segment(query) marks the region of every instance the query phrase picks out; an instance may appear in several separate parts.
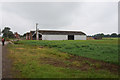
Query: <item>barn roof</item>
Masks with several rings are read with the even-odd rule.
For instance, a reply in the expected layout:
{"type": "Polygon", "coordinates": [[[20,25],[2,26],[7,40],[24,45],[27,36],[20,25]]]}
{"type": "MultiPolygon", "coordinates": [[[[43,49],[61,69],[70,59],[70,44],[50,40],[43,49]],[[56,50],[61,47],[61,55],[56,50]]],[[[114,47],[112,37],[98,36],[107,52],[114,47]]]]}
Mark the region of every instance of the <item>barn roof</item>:
{"type": "MultiPolygon", "coordinates": [[[[64,31],[52,30],[39,30],[39,33],[43,34],[52,35],[87,35],[83,32],[79,31],[64,31]]],[[[33,33],[36,31],[31,31],[33,33]]]]}

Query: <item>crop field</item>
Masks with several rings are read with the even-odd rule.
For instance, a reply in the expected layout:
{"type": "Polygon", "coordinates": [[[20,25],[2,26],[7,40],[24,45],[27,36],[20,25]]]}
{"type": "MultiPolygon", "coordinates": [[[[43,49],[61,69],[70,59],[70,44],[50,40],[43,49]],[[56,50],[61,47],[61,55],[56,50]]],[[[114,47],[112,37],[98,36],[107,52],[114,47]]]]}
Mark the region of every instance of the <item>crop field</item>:
{"type": "Polygon", "coordinates": [[[9,56],[13,61],[13,71],[14,77],[21,78],[118,78],[118,66],[119,68],[118,61],[118,39],[104,39],[102,40],[74,40],[54,41],[43,41],[27,40],[19,41],[15,42],[15,45],[8,45],[9,52],[10,52],[9,56]]]}
{"type": "Polygon", "coordinates": [[[104,38],[103,40],[80,40],[82,41],[77,40],[73,41],[75,40],[71,40],[67,41],[68,40],[60,41],[42,41],[28,40],[16,42],[17,43],[31,45],[42,46],[52,48],[54,48],[62,52],[66,52],[66,53],[74,55],[81,56],[94,59],[99,60],[105,61],[106,62],[118,64],[118,40],[117,38],[109,39],[104,38]]]}

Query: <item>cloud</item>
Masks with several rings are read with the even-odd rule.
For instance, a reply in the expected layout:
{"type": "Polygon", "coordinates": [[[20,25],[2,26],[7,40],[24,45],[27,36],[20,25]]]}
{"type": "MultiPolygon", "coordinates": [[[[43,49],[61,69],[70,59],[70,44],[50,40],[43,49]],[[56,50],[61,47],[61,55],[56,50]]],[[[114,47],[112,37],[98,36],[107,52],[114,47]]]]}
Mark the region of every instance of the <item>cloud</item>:
{"type": "Polygon", "coordinates": [[[2,4],[0,2],[0,27],[2,24],[2,4]]]}
{"type": "Polygon", "coordinates": [[[22,34],[27,31],[30,31],[31,29],[35,29],[35,24],[36,22],[39,23],[39,29],[52,29],[61,30],[59,29],[66,30],[77,30],[85,32],[88,34],[92,34],[100,32],[109,33],[113,32],[117,32],[118,27],[117,24],[117,19],[118,15],[117,10],[117,3],[113,2],[103,2],[99,3],[93,2],[55,2],[25,2],[23,3],[3,3],[2,7],[3,13],[3,19],[2,17],[3,23],[3,27],[6,26],[10,26],[14,32],[15,31],[16,31],[22,34]]]}

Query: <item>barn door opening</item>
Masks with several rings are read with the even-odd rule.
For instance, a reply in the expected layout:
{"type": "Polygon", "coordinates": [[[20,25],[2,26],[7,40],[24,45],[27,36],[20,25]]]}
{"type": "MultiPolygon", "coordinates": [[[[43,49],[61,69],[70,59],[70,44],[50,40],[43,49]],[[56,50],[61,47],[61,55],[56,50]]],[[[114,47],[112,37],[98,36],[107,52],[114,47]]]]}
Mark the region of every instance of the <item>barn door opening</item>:
{"type": "Polygon", "coordinates": [[[43,35],[39,34],[39,40],[42,40],[42,36],[43,35]]]}
{"type": "Polygon", "coordinates": [[[68,35],[68,40],[74,40],[74,35],[68,35]]]}

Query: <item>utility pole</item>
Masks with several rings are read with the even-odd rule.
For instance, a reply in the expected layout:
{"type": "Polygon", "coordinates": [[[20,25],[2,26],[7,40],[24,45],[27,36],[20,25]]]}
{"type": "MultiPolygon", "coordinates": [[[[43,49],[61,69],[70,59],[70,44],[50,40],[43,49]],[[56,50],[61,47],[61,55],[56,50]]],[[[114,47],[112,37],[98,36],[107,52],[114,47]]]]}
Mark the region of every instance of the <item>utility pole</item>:
{"type": "Polygon", "coordinates": [[[38,27],[37,29],[38,23],[36,23],[36,40],[38,40],[38,27]]]}
{"type": "Polygon", "coordinates": [[[0,36],[2,32],[0,28],[0,36]]]}

